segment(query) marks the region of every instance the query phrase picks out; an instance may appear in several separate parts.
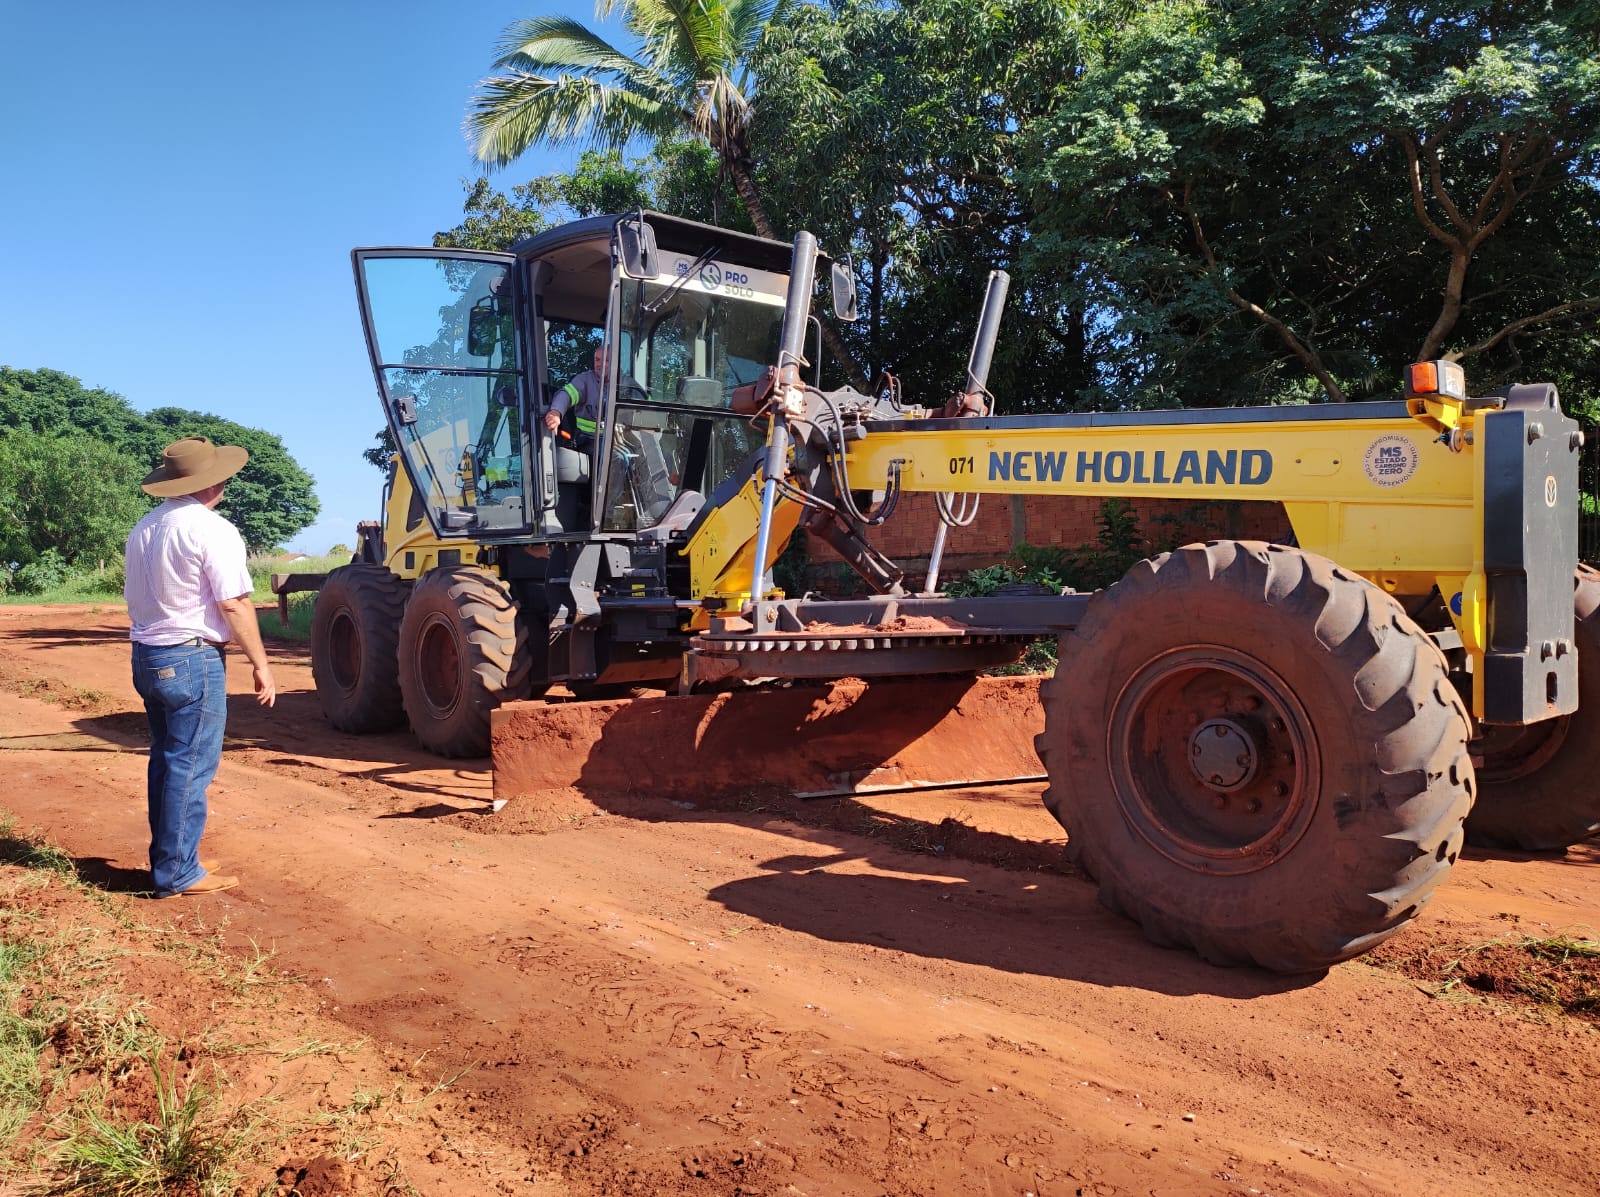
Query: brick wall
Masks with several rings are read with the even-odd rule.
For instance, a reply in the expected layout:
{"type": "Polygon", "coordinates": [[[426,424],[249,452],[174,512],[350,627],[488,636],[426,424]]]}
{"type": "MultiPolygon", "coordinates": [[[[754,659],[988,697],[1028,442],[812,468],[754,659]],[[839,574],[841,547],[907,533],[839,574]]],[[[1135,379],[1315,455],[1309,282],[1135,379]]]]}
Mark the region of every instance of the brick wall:
{"type": "MultiPolygon", "coordinates": [[[[947,577],[1004,560],[1019,545],[1071,549],[1095,542],[1098,530],[1095,520],[1104,500],[1084,497],[987,495],[982,498],[977,517],[969,527],[950,529],[946,544],[943,573],[947,577]]],[[[1140,530],[1153,554],[1176,545],[1221,538],[1280,540],[1291,530],[1280,503],[1258,501],[1227,501],[1195,503],[1167,500],[1146,500],[1133,503],[1140,530]]],[[[889,521],[869,534],[874,546],[921,580],[939,521],[931,494],[905,494],[889,521]]],[[[842,568],[831,548],[815,538],[808,538],[809,580],[827,590],[842,568]]]]}

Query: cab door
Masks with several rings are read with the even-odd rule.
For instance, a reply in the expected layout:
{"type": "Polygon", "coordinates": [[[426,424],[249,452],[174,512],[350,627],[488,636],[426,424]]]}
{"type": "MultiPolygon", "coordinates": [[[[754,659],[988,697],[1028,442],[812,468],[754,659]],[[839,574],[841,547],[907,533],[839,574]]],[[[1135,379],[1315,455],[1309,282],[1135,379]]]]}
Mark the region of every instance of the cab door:
{"type": "Polygon", "coordinates": [[[512,256],[471,250],[355,249],[352,258],[369,354],[391,434],[436,536],[488,541],[529,531],[529,439],[524,416],[528,409],[519,362],[521,340],[512,256]]]}

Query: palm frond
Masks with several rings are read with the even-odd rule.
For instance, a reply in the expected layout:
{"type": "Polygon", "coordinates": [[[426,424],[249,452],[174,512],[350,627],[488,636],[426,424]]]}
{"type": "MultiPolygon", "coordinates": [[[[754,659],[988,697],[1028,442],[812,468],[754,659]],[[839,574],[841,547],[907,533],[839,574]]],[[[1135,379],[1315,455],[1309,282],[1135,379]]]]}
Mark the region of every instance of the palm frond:
{"type": "Polygon", "coordinates": [[[645,60],[655,69],[687,86],[733,68],[735,62],[730,56],[728,6],[723,0],[632,0],[626,20],[629,28],[643,43],[645,60]]]}
{"type": "Polygon", "coordinates": [[[596,147],[620,148],[638,136],[665,136],[682,126],[682,112],[656,98],[569,74],[550,77],[514,72],[484,80],[465,121],[465,131],[476,158],[494,167],[503,167],[535,144],[581,143],[596,147]]]}
{"type": "Polygon", "coordinates": [[[493,65],[497,68],[510,68],[534,74],[543,70],[573,73],[611,72],[621,74],[641,64],[577,21],[564,17],[536,17],[516,22],[505,30],[496,44],[497,56],[493,65]]]}
{"type": "Polygon", "coordinates": [[[791,5],[791,0],[733,0],[730,4],[729,38],[735,54],[740,61],[747,61],[768,26],[781,17],[791,5]]]}
{"type": "Polygon", "coordinates": [[[497,43],[496,74],[480,82],[464,126],[478,159],[501,167],[537,143],[583,142],[615,149],[638,137],[667,135],[685,128],[705,138],[723,153],[743,144],[753,112],[747,93],[749,59],[764,32],[795,0],[596,0],[596,15],[602,20],[617,13],[639,48],[630,56],[576,20],[558,16],[533,17],[508,25],[497,43]]]}

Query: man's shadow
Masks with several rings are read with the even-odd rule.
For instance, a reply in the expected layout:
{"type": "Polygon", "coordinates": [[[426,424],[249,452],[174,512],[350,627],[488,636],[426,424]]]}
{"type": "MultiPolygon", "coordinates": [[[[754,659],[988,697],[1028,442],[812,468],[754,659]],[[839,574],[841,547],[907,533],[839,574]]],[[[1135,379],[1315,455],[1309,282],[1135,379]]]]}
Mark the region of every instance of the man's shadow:
{"type": "Polygon", "coordinates": [[[85,884],[106,892],[153,897],[149,872],[142,868],[128,868],[107,858],[91,856],[75,857],[11,833],[0,834],[0,863],[26,869],[58,873],[65,877],[74,877],[85,884]]]}

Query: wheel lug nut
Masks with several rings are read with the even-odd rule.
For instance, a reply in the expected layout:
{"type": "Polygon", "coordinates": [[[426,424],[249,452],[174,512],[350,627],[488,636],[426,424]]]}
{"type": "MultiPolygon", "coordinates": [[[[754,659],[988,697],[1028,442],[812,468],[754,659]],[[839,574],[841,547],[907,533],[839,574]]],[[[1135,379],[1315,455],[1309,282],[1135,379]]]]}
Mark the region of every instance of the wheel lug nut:
{"type": "Polygon", "coordinates": [[[1270,727],[1275,732],[1282,732],[1286,730],[1286,723],[1280,718],[1275,718],[1271,720],[1270,727]]]}
{"type": "Polygon", "coordinates": [[[1261,808],[1261,802],[1257,799],[1252,798],[1246,804],[1248,812],[1252,814],[1258,813],[1261,808]]]}
{"type": "Polygon", "coordinates": [[[1243,768],[1248,768],[1251,762],[1251,757],[1247,754],[1241,753],[1235,758],[1236,764],[1243,768]]]}
{"type": "Polygon", "coordinates": [[[1221,775],[1212,775],[1210,781],[1212,785],[1220,786],[1224,784],[1221,775]]]}
{"type": "Polygon", "coordinates": [[[1227,805],[1227,796],[1223,794],[1219,794],[1214,797],[1213,804],[1216,810],[1223,810],[1227,805]]]}
{"type": "Polygon", "coordinates": [[[1286,783],[1279,781],[1274,784],[1273,789],[1274,796],[1283,797],[1287,795],[1288,791],[1288,787],[1286,783]]]}

